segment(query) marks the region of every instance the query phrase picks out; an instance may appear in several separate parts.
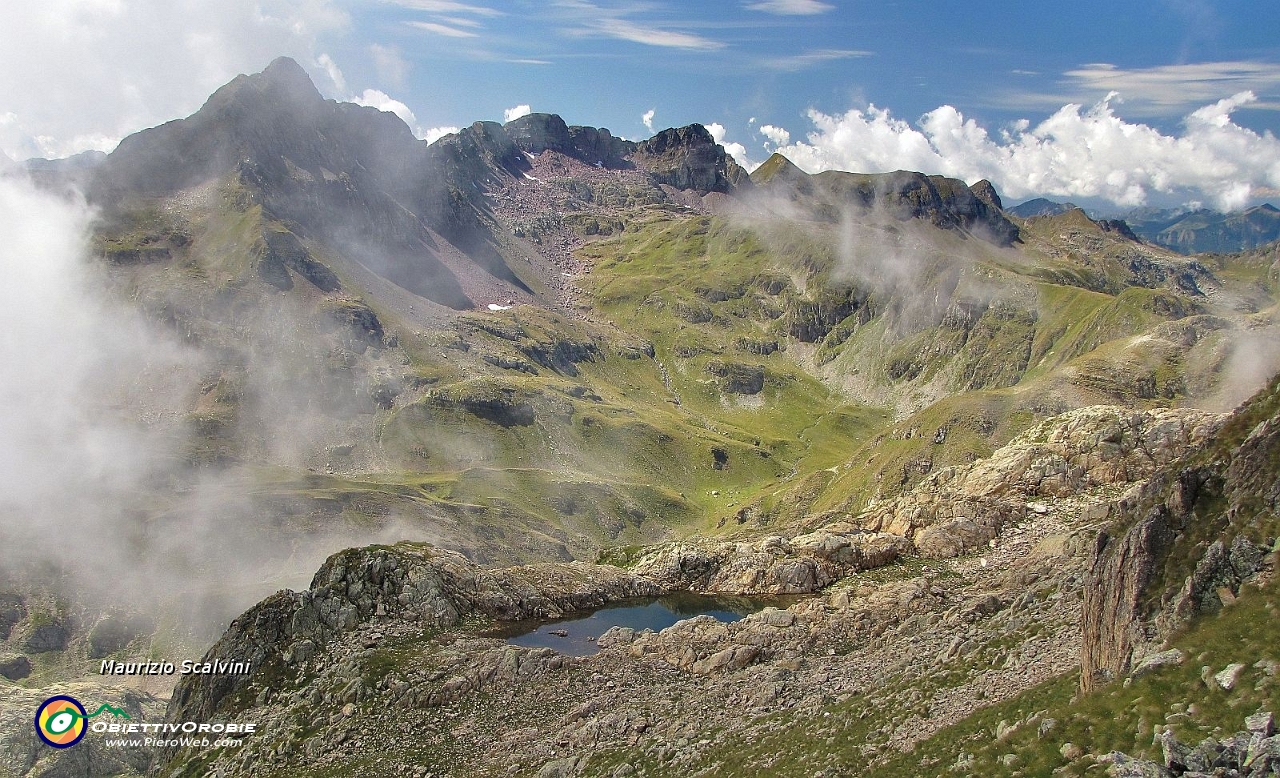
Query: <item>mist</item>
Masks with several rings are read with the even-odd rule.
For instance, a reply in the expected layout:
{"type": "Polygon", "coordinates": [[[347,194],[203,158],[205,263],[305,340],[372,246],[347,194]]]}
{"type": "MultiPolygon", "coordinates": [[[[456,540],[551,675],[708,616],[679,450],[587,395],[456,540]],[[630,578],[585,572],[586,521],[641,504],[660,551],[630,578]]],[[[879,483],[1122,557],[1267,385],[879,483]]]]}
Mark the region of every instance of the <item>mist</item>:
{"type": "Polygon", "coordinates": [[[215,385],[234,381],[244,411],[228,423],[228,435],[243,437],[256,459],[312,472],[324,466],[325,444],[342,435],[369,401],[356,386],[313,380],[326,355],[299,349],[313,325],[284,301],[258,318],[212,308],[213,317],[251,334],[241,352],[187,342],[180,328],[160,325],[147,315],[147,305],[120,299],[121,285],[92,254],[91,235],[97,214],[79,196],[63,197],[41,191],[21,175],[0,176],[0,273],[8,281],[5,303],[0,308],[0,504],[0,587],[69,598],[93,620],[99,612],[125,612],[174,627],[196,641],[209,640],[243,609],[277,589],[304,587],[325,556],[349,546],[406,539],[435,540],[431,530],[391,514],[357,527],[339,515],[297,518],[261,496],[262,469],[239,462],[194,462],[193,448],[202,438],[192,417],[215,385]]]}

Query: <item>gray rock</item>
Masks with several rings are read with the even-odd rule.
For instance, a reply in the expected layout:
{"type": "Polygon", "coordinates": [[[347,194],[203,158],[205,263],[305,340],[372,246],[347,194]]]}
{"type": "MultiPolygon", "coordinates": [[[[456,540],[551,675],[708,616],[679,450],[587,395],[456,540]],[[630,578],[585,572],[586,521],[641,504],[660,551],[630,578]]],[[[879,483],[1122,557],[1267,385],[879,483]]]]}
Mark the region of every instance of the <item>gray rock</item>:
{"type": "Polygon", "coordinates": [[[596,642],[600,648],[608,648],[613,646],[626,645],[634,641],[636,637],[636,633],[633,628],[620,626],[614,626],[601,635],[596,642]]]}
{"type": "Polygon", "coordinates": [[[575,757],[569,757],[551,761],[547,763],[541,768],[537,774],[538,778],[568,778],[576,774],[578,767],[579,760],[575,757]]]}
{"type": "Polygon", "coordinates": [[[768,625],[780,628],[790,627],[795,621],[795,615],[791,611],[774,608],[767,608],[755,617],[761,622],[768,625]]]}
{"type": "Polygon", "coordinates": [[[1232,663],[1221,671],[1214,675],[1214,681],[1220,688],[1226,691],[1231,691],[1235,686],[1241,673],[1245,666],[1239,663],[1232,663]]]}
{"type": "Polygon", "coordinates": [[[71,634],[70,628],[59,622],[48,622],[35,627],[24,642],[23,646],[28,652],[38,653],[62,650],[66,646],[71,634]]]}
{"type": "Polygon", "coordinates": [[[1250,716],[1245,719],[1245,726],[1248,731],[1259,735],[1263,738],[1268,738],[1275,734],[1275,728],[1274,717],[1271,711],[1265,711],[1250,716]]]}
{"type": "Polygon", "coordinates": [[[1149,655],[1140,661],[1131,673],[1131,677],[1136,679],[1165,667],[1180,665],[1185,661],[1185,656],[1181,650],[1175,648],[1149,655]]]}
{"type": "Polygon", "coordinates": [[[1119,752],[1110,753],[1111,760],[1107,774],[1115,778],[1171,778],[1174,774],[1160,765],[1150,761],[1135,759],[1119,752]]]}
{"type": "Polygon", "coordinates": [[[32,668],[30,661],[25,655],[2,654],[0,658],[0,676],[10,680],[17,681],[29,676],[32,668]]]}

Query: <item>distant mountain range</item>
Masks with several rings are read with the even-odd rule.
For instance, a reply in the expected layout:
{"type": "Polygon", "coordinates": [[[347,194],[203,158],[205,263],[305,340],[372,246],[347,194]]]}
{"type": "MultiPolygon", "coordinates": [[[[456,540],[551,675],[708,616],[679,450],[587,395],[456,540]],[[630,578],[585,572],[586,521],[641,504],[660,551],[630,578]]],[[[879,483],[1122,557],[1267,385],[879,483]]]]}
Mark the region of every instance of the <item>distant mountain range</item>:
{"type": "MultiPolygon", "coordinates": [[[[1131,230],[1142,239],[1184,254],[1209,253],[1230,253],[1249,250],[1280,239],[1280,210],[1268,203],[1241,211],[1226,213],[1205,209],[1170,209],[1140,208],[1121,214],[1117,218],[1126,222],[1131,230]]],[[[1072,203],[1061,203],[1043,198],[1036,198],[1007,209],[1007,213],[1024,218],[1054,216],[1078,207],[1072,203]]]]}

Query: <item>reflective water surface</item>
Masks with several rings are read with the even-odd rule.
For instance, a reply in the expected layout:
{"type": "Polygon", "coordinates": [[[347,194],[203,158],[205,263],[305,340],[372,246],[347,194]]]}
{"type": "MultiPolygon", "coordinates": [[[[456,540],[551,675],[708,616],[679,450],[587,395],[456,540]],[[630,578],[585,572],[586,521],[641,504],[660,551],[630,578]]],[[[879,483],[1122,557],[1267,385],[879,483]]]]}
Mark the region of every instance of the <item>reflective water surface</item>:
{"type": "Polygon", "coordinates": [[[565,654],[579,656],[589,655],[597,651],[596,639],[613,626],[631,627],[638,632],[647,629],[659,631],[681,620],[700,615],[709,615],[722,622],[733,622],[771,605],[785,607],[786,603],[777,598],[727,597],[679,593],[652,600],[628,601],[590,613],[553,621],[537,620],[514,622],[502,625],[488,634],[497,637],[505,637],[510,644],[528,647],[548,647],[565,654]]]}

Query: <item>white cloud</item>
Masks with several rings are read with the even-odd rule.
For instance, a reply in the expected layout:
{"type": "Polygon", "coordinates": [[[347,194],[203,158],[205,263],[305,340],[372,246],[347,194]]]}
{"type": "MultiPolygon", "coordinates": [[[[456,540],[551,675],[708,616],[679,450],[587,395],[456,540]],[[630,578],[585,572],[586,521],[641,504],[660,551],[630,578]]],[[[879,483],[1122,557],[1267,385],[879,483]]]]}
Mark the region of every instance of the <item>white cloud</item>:
{"type": "Polygon", "coordinates": [[[746,9],[781,15],[812,15],[824,13],[833,9],[834,5],[816,0],[760,0],[756,2],[750,2],[745,5],[746,9]]]}
{"type": "Polygon", "coordinates": [[[696,50],[713,50],[723,48],[724,43],[690,33],[639,24],[620,18],[598,20],[593,26],[596,30],[610,37],[650,46],[696,50]]]}
{"type": "Polygon", "coordinates": [[[474,38],[479,37],[477,33],[435,22],[411,21],[406,21],[404,25],[417,29],[447,37],[456,38],[474,38]]]}
{"type": "Polygon", "coordinates": [[[859,58],[873,56],[873,52],[862,50],[828,49],[822,49],[789,56],[770,58],[762,60],[761,64],[769,69],[787,72],[795,72],[808,69],[830,62],[853,58],[859,58]]]}
{"type": "Polygon", "coordinates": [[[724,48],[724,43],[692,33],[674,29],[672,24],[650,24],[633,21],[625,17],[648,9],[646,5],[636,4],[618,7],[602,7],[589,0],[557,0],[552,5],[572,20],[576,26],[566,28],[565,33],[584,37],[603,36],[656,47],[709,51],[724,48]]]}
{"type": "Polygon", "coordinates": [[[651,134],[655,131],[653,121],[656,111],[656,109],[650,109],[643,114],[642,121],[644,125],[651,134]]]}
{"type": "MultiPolygon", "coordinates": [[[[378,90],[366,89],[360,96],[351,98],[351,102],[395,114],[408,125],[415,137],[424,140],[430,144],[447,135],[459,132],[460,128],[456,126],[442,126],[425,128],[420,125],[413,111],[405,104],[378,90]]],[[[520,106],[509,110],[508,114],[522,109],[528,114],[528,106],[520,106]]]]}
{"type": "Polygon", "coordinates": [[[448,126],[442,127],[434,127],[426,130],[422,137],[429,144],[433,143],[443,137],[460,131],[460,127],[448,126]]]}
{"type": "Polygon", "coordinates": [[[347,87],[345,78],[339,67],[327,53],[321,53],[316,59],[316,63],[325,71],[338,94],[346,93],[347,87]]]}
{"type": "Polygon", "coordinates": [[[504,110],[504,123],[513,121],[531,113],[531,106],[526,103],[504,110]]]}
{"type": "Polygon", "coordinates": [[[20,158],[49,153],[61,155],[103,146],[110,140],[196,111],[212,91],[240,73],[260,71],[274,57],[288,54],[304,64],[315,62],[321,37],[345,28],[347,17],[336,0],[226,0],[216,3],[176,3],[171,0],[136,0],[90,3],[52,3],[41,0],[8,0],[4,7],[3,43],[0,47],[0,73],[4,73],[4,86],[0,94],[0,115],[12,113],[15,119],[0,130],[0,143],[7,154],[20,158]]]}
{"type": "Polygon", "coordinates": [[[718,123],[710,123],[704,125],[716,143],[720,144],[728,154],[732,156],[737,163],[748,170],[754,169],[759,163],[749,159],[744,144],[726,141],[727,131],[725,127],[718,123]]]}
{"type": "Polygon", "coordinates": [[[404,103],[391,97],[382,91],[373,89],[367,89],[359,96],[351,99],[351,102],[364,106],[372,107],[385,112],[393,113],[407,124],[416,137],[423,138],[425,133],[418,124],[416,117],[412,110],[404,103]]]}
{"type": "Polygon", "coordinates": [[[1268,92],[1280,87],[1280,64],[1246,61],[1232,61],[1162,66],[1143,69],[1126,69],[1103,63],[1086,65],[1064,74],[1083,86],[1097,91],[1121,93],[1130,102],[1144,102],[1161,108],[1176,108],[1203,104],[1227,94],[1235,94],[1243,91],[1268,92]]]}
{"type": "Polygon", "coordinates": [[[1231,121],[1232,111],[1257,100],[1252,93],[1244,92],[1196,110],[1186,117],[1182,134],[1166,135],[1147,125],[1127,122],[1115,114],[1109,98],[1088,109],[1068,104],[1036,126],[1025,120],[993,136],[950,105],[926,113],[914,126],[874,106],[833,117],[811,109],[807,115],[816,128],[801,141],[776,149],[808,172],[833,169],[863,172],[882,172],[905,169],[952,176],[973,182],[986,177],[1010,197],[1044,196],[1105,199],[1123,207],[1142,205],[1155,193],[1203,197],[1224,210],[1244,206],[1254,189],[1280,186],[1280,141],[1270,133],[1258,134],[1231,121]]]}
{"type": "Polygon", "coordinates": [[[774,146],[783,146],[789,143],[790,139],[790,133],[785,129],[771,125],[766,124],[759,127],[759,132],[767,138],[774,146]]]}
{"type": "Polygon", "coordinates": [[[430,13],[470,14],[488,17],[503,16],[502,12],[489,7],[459,2],[452,0],[383,0],[389,4],[412,10],[424,11],[430,13]]]}

